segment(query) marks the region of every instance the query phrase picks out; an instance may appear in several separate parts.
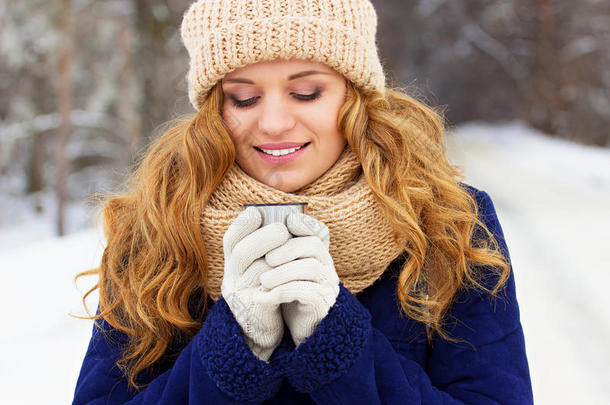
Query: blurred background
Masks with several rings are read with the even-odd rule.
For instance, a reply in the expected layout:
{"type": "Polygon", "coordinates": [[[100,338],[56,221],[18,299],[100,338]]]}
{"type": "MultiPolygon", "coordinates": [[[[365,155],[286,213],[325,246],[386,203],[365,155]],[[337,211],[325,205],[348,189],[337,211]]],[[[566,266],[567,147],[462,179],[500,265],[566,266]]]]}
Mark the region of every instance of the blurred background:
{"type": "MultiPolygon", "coordinates": [[[[446,111],[450,160],[464,168],[467,183],[490,193],[506,237],[514,269],[536,404],[606,403],[610,393],[610,318],[606,313],[610,300],[603,288],[610,282],[609,236],[610,209],[610,2],[601,0],[401,0],[373,0],[379,16],[378,41],[390,84],[407,87],[409,93],[446,111]]],[[[88,201],[93,193],[117,189],[140,152],[168,120],[194,111],[188,101],[185,77],[189,60],[180,40],[179,25],[190,0],[22,0],[18,2],[0,0],[0,317],[4,326],[0,339],[0,402],[7,404],[69,404],[93,323],[72,318],[69,314],[86,315],[79,298],[96,280],[72,282],[75,273],[97,266],[105,243],[95,221],[98,207],[88,201]]],[[[94,293],[87,304],[94,311],[98,302],[94,293]]]]}

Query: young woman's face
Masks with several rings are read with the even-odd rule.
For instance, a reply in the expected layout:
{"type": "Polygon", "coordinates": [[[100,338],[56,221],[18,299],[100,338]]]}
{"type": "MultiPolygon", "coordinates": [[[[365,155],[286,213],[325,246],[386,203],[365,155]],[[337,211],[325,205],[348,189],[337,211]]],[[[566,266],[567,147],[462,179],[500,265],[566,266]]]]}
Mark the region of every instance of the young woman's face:
{"type": "Polygon", "coordinates": [[[346,139],[338,128],[338,113],[344,103],[346,94],[346,78],[323,63],[294,59],[287,60],[277,59],[246,66],[229,73],[222,80],[224,99],[222,110],[223,119],[230,130],[236,149],[236,161],[249,176],[271,187],[286,192],[295,191],[317,179],[334,164],[346,145],[346,139]]]}

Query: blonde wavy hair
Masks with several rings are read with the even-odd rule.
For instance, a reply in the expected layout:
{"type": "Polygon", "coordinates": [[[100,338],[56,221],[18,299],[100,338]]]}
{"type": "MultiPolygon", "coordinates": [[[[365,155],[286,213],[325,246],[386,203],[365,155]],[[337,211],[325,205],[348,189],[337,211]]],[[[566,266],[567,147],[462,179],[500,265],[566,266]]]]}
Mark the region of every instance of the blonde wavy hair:
{"type": "MultiPolygon", "coordinates": [[[[220,81],[212,90],[197,114],[181,118],[147,148],[121,193],[101,195],[103,226],[107,241],[100,267],[77,274],[74,280],[86,275],[99,275],[98,283],[83,295],[83,303],[89,316],[81,319],[94,319],[99,326],[102,320],[129,337],[116,364],[126,375],[131,386],[138,388],[136,376],[165,356],[173,342],[182,338],[190,340],[200,329],[207,310],[207,263],[200,222],[202,206],[227,173],[235,159],[235,148],[221,115],[223,94],[220,81]],[[84,299],[99,288],[99,311],[92,317],[84,299]],[[194,313],[189,312],[189,304],[199,309],[194,313]]],[[[385,215],[393,227],[397,240],[407,240],[404,248],[408,255],[399,275],[396,291],[404,315],[425,324],[429,344],[436,333],[444,339],[455,340],[443,330],[445,315],[460,288],[480,288],[495,297],[510,275],[510,265],[492,234],[481,220],[475,200],[459,183],[464,179],[462,168],[448,163],[444,142],[444,120],[441,112],[408,95],[404,89],[387,89],[386,95],[358,88],[348,81],[346,101],[340,111],[338,124],[347,141],[362,163],[363,172],[385,215]],[[490,275],[484,275],[483,266],[497,277],[497,282],[489,289],[483,281],[490,275]],[[477,225],[484,231],[485,237],[474,238],[477,225]]]]}

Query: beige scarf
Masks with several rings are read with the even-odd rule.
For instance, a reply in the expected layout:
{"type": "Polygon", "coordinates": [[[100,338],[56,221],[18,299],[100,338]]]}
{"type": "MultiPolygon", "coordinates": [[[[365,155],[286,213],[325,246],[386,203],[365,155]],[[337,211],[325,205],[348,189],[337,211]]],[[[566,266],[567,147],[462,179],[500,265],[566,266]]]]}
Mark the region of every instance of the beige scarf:
{"type": "Polygon", "coordinates": [[[215,301],[221,296],[220,287],[224,270],[224,260],[222,238],[229,226],[244,208],[242,204],[253,203],[282,203],[307,202],[304,212],[326,224],[330,232],[330,253],[341,281],[350,292],[357,293],[372,284],[378,279],[390,263],[404,251],[393,239],[393,232],[388,221],[384,218],[376,200],[362,172],[361,164],[352,149],[347,145],[335,164],[320,177],[308,185],[292,193],[287,193],[273,188],[250,177],[235,163],[221,183],[215,190],[204,209],[202,220],[203,235],[209,264],[208,283],[210,297],[215,301]]]}

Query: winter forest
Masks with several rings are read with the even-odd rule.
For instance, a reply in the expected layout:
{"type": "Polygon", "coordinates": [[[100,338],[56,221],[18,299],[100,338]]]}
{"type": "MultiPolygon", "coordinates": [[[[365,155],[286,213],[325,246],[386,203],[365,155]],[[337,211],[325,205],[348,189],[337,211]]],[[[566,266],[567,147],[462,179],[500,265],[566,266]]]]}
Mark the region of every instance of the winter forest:
{"type": "MultiPolygon", "coordinates": [[[[0,167],[2,192],[28,200],[36,210],[55,210],[57,234],[63,234],[80,225],[70,224],[65,213],[71,202],[86,198],[94,191],[114,186],[159,126],[178,115],[193,112],[186,95],[187,56],[176,29],[189,0],[110,0],[104,1],[70,0],[44,1],[26,0],[18,2],[3,1],[0,6],[0,167]],[[45,194],[54,194],[54,202],[45,202],[45,194]]],[[[610,146],[610,77],[604,66],[610,66],[610,3],[596,0],[414,1],[385,0],[376,2],[380,19],[378,38],[382,56],[392,83],[412,89],[412,93],[432,104],[445,106],[449,126],[473,120],[496,122],[518,119],[547,134],[589,145],[610,146]]],[[[18,219],[6,212],[0,216],[0,227],[18,219]]]]}
{"type": "MultiPolygon", "coordinates": [[[[443,107],[446,119],[448,148],[454,163],[462,165],[471,184],[487,191],[493,199],[512,253],[536,403],[544,404],[576,403],[601,404],[610,394],[606,383],[610,377],[610,320],[602,308],[610,306],[603,281],[610,281],[610,261],[606,253],[610,220],[610,0],[373,0],[379,16],[378,43],[390,85],[402,88],[431,105],[443,107]]],[[[15,361],[17,374],[0,365],[1,403],[68,403],[92,328],[90,323],[68,317],[68,312],[84,315],[80,299],[87,286],[75,287],[71,280],[76,273],[98,265],[102,235],[96,227],[96,193],[119,190],[146,145],[176,117],[194,112],[188,100],[186,82],[188,58],[180,38],[179,23],[191,0],[20,0],[0,0],[0,311],[4,324],[14,323],[0,340],[3,361],[15,361]],[[56,374],[47,366],[42,388],[23,396],[31,380],[42,357],[62,366],[56,374]],[[9,308],[20,308],[20,313],[9,312],[9,308]]]]}

